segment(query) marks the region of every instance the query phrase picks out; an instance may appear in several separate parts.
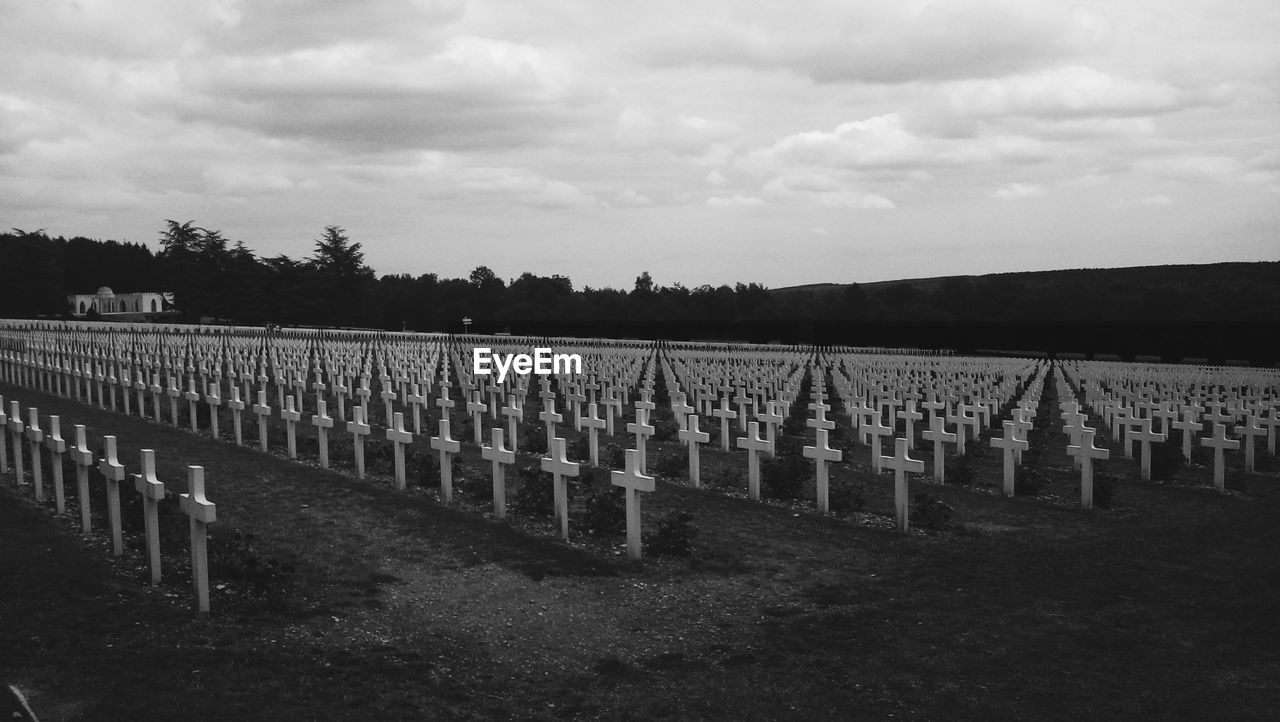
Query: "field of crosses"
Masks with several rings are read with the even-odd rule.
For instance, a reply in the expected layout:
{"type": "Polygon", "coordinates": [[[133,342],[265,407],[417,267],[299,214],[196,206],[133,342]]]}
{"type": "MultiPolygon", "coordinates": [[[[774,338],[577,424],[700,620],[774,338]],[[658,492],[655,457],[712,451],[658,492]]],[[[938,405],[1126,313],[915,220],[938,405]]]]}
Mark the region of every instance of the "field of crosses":
{"type": "MultiPolygon", "coordinates": [[[[83,425],[41,411],[24,397],[32,391],[176,427],[403,490],[429,478],[440,502],[506,520],[509,493],[534,496],[528,485],[550,485],[552,534],[567,542],[583,535],[572,526],[571,500],[585,470],[599,468],[625,495],[625,552],[634,561],[644,554],[642,498],[663,492],[659,480],[830,515],[897,533],[911,533],[913,512],[929,526],[946,523],[947,512],[927,491],[953,474],[974,493],[1016,495],[1026,488],[1049,504],[1095,506],[1095,472],[1116,456],[1134,460],[1140,480],[1152,481],[1152,448],[1175,439],[1190,470],[1179,477],[1186,484],[1228,494],[1230,474],[1274,467],[1280,382],[1275,370],[1026,359],[952,357],[883,349],[815,349],[587,340],[306,332],[6,322],[0,329],[0,380],[10,396],[0,402],[0,475],[44,504],[77,517],[83,535],[95,534],[92,507],[104,499],[112,555],[125,554],[123,507],[142,514],[141,542],[153,585],[162,579],[161,513],[181,513],[189,526],[189,566],[195,606],[203,614],[211,610],[206,531],[209,524],[236,523],[217,512],[219,473],[187,459],[186,480],[156,478],[156,450],[143,449],[137,460],[118,458],[116,436],[88,439],[83,425]],[[472,347],[526,353],[535,343],[582,356],[583,373],[549,376],[472,374],[472,347]],[[782,457],[810,460],[788,494],[769,489],[765,465],[782,457]],[[1040,457],[1054,447],[1069,456],[1071,469],[1041,469],[1040,457]],[[516,489],[507,488],[510,474],[524,465],[544,473],[522,473],[516,489]],[[176,509],[161,504],[176,486],[186,488],[176,509]],[[64,488],[67,470],[75,477],[74,494],[64,488]]],[[[775,469],[794,475],[803,468],[794,463],[775,469]]]]}

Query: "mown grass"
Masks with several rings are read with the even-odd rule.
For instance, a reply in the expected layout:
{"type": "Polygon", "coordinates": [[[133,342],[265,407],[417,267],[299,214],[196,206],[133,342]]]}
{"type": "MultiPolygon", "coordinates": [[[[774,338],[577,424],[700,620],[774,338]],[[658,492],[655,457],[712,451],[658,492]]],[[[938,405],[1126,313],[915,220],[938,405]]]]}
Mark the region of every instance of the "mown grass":
{"type": "MultiPolygon", "coordinates": [[[[927,488],[956,509],[953,523],[940,530],[891,531],[892,477],[871,474],[865,448],[850,448],[837,473],[864,487],[865,511],[821,518],[807,501],[749,502],[744,493],[664,483],[643,501],[647,528],[675,509],[690,512],[699,530],[693,556],[625,563],[616,539],[556,541],[543,519],[492,520],[483,492],[443,507],[430,485],[395,492],[384,477],[364,480],[2,385],[0,394],[63,416],[64,437],[74,422],[119,436],[122,462],[133,473],[139,446],[156,447],[160,476],[173,492],[185,490],[184,464],[205,465],[209,498],[219,505],[209,551],[230,560],[214,578],[213,616],[198,620],[190,608],[183,518],[168,521],[166,581],[158,589],[145,586],[141,540],[130,538],[125,558],[111,561],[104,534],[83,541],[77,533],[73,476],[68,468],[69,519],[57,519],[9,475],[0,484],[0,679],[25,689],[43,719],[786,718],[1269,717],[1280,702],[1280,622],[1274,612],[1280,581],[1280,504],[1274,473],[1245,477],[1241,491],[1216,496],[1201,465],[1181,470],[1178,484],[1138,483],[1135,463],[1114,454],[1103,470],[1121,477],[1112,510],[1080,511],[1077,484],[1051,413],[1037,451],[1046,482],[1039,496],[1006,499],[998,494],[999,457],[988,449],[973,461],[980,485],[935,487],[916,477],[912,489],[927,488]],[[244,559],[275,569],[255,589],[244,559]]],[[[719,467],[742,468],[740,454],[721,455],[712,445],[703,449],[704,475],[719,467]]],[[[462,474],[488,476],[477,450],[464,444],[462,474]]]]}

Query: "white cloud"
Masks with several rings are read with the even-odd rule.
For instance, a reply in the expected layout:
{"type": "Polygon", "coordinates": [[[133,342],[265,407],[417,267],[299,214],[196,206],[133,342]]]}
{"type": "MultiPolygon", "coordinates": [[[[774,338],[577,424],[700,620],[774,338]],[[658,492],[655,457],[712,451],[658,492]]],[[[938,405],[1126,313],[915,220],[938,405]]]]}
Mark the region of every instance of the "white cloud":
{"type": "Polygon", "coordinates": [[[765,201],[757,197],[737,195],[727,197],[721,197],[717,196],[709,198],[705,201],[707,206],[715,208],[741,207],[760,207],[765,205],[765,201]]]}
{"type": "Polygon", "coordinates": [[[1138,199],[1137,203],[1148,205],[1168,205],[1172,203],[1172,201],[1168,196],[1160,194],[1147,196],[1138,199]]]}
{"type": "Polygon", "coordinates": [[[1003,200],[1016,200],[1020,199],[1042,197],[1046,195],[1046,191],[1044,187],[1038,184],[1022,183],[1009,183],[1002,186],[991,193],[991,197],[1003,200]]]}
{"type": "Polygon", "coordinates": [[[615,196],[614,204],[624,206],[646,206],[653,205],[652,199],[638,193],[632,189],[626,189],[615,196]]]}

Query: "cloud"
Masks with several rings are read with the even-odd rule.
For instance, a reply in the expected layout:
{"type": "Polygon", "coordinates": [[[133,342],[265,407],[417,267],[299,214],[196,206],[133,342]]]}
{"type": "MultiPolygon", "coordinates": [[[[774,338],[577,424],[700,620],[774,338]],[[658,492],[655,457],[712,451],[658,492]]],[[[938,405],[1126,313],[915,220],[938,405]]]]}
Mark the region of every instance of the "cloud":
{"type": "Polygon", "coordinates": [[[717,196],[709,198],[705,201],[707,206],[715,208],[741,207],[760,207],[766,205],[764,200],[760,198],[751,196],[734,195],[729,197],[721,197],[717,196]]]}
{"type": "Polygon", "coordinates": [[[1044,187],[1038,184],[1022,183],[1010,183],[1002,186],[990,194],[991,197],[1003,200],[1016,200],[1030,198],[1042,197],[1046,195],[1046,191],[1044,187]]]}
{"type": "Polygon", "coordinates": [[[527,206],[548,209],[582,207],[596,205],[598,201],[569,183],[546,178],[523,169],[478,167],[465,169],[458,188],[466,193],[486,195],[497,195],[527,206]]]}
{"type": "Polygon", "coordinates": [[[1137,202],[1140,204],[1149,205],[1168,205],[1172,203],[1172,200],[1167,196],[1159,194],[1140,198],[1137,202]]]}
{"type": "Polygon", "coordinates": [[[763,191],[766,196],[776,201],[830,208],[863,209],[891,209],[896,206],[891,200],[877,194],[860,192],[854,189],[842,187],[835,179],[819,176],[809,176],[796,179],[776,178],[765,184],[763,191]]]}
{"type": "Polygon", "coordinates": [[[1038,68],[1100,43],[1111,34],[1107,20],[1095,12],[1040,0],[960,0],[944,3],[907,3],[892,1],[852,3],[831,3],[814,1],[736,12],[730,11],[689,19],[639,43],[637,53],[642,60],[660,66],[737,66],[760,70],[784,70],[821,83],[844,82],[905,83],[910,81],[1002,76],[1012,72],[1038,68]]]}
{"type": "Polygon", "coordinates": [[[623,206],[648,206],[653,205],[653,200],[631,189],[627,189],[616,195],[613,204],[623,206]]]}
{"type": "Polygon", "coordinates": [[[822,227],[813,227],[808,230],[815,235],[826,236],[830,235],[830,231],[826,228],[822,227]]]}
{"type": "Polygon", "coordinates": [[[950,111],[959,115],[984,117],[1012,115],[1057,118],[1081,118],[1098,116],[1129,117],[1168,112],[1183,106],[1187,99],[1178,89],[1166,83],[1151,81],[1136,81],[1081,65],[1072,65],[1038,72],[994,79],[972,80],[952,84],[943,91],[950,111]]]}

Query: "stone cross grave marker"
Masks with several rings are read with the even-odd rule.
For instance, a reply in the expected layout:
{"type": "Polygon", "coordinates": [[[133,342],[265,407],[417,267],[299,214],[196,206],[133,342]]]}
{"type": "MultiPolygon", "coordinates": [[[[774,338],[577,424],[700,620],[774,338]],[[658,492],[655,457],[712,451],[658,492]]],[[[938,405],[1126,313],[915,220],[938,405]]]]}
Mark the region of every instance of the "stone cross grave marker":
{"type": "Polygon", "coordinates": [[[922,473],[924,469],[924,461],[910,458],[906,438],[896,438],[895,443],[895,455],[891,457],[882,457],[881,463],[894,471],[895,477],[895,512],[898,531],[903,532],[909,531],[909,506],[907,473],[922,473]]]}
{"type": "Polygon", "coordinates": [[[133,475],[135,489],[143,498],[143,508],[144,532],[150,568],[151,583],[156,586],[161,580],[161,562],[158,517],[158,502],[165,498],[165,486],[156,478],[154,451],[150,449],[142,449],[140,453],[142,473],[133,475]]]}
{"type": "Polygon", "coordinates": [[[1225,469],[1224,450],[1235,450],[1240,448],[1240,441],[1227,438],[1225,424],[1216,421],[1213,425],[1214,431],[1212,436],[1199,440],[1202,446],[1214,449],[1214,473],[1213,478],[1215,490],[1221,493],[1225,490],[1225,469]]]}
{"type": "Polygon", "coordinates": [[[505,519],[506,513],[505,488],[505,466],[515,463],[515,452],[504,448],[503,429],[495,427],[491,429],[492,446],[482,446],[481,451],[482,458],[492,462],[493,494],[494,514],[497,519],[505,519]]]}
{"type": "Polygon", "coordinates": [[[1137,441],[1141,445],[1140,458],[1140,478],[1144,481],[1151,481],[1151,442],[1162,442],[1167,438],[1165,434],[1153,431],[1151,418],[1140,418],[1138,422],[1129,432],[1131,440],[1137,441]]]}
{"type": "Polygon", "coordinates": [[[394,412],[392,425],[385,432],[386,439],[393,443],[395,484],[396,490],[404,490],[406,485],[404,446],[412,443],[413,435],[404,429],[404,418],[402,412],[394,412]]]}
{"type": "Polygon", "coordinates": [[[690,485],[695,488],[700,487],[700,453],[699,444],[706,443],[710,440],[710,434],[699,429],[699,417],[695,414],[687,414],[686,428],[677,432],[680,439],[688,445],[688,464],[690,485]]]}
{"type": "Polygon", "coordinates": [[[605,428],[605,420],[598,416],[596,402],[589,402],[587,414],[582,418],[581,425],[586,427],[588,435],[590,462],[592,466],[599,466],[599,432],[605,428]]]}
{"type": "Polygon", "coordinates": [[[0,396],[0,474],[7,474],[9,470],[9,464],[7,448],[7,436],[8,432],[9,418],[5,411],[5,401],[3,396],[0,396]]]}
{"type": "Polygon", "coordinates": [[[447,417],[443,417],[439,420],[438,427],[439,435],[431,437],[429,441],[429,447],[439,452],[439,459],[441,499],[446,503],[450,503],[452,499],[453,480],[452,475],[452,455],[461,452],[461,443],[451,437],[450,421],[447,417]]]}
{"type": "Polygon", "coordinates": [[[32,465],[32,481],[34,489],[34,496],[37,502],[44,502],[42,458],[40,451],[45,435],[39,426],[38,411],[36,407],[28,407],[28,421],[25,433],[29,444],[29,454],[32,465]]]}
{"type": "Polygon", "coordinates": [[[1093,505],[1092,497],[1093,485],[1093,463],[1095,459],[1104,460],[1109,458],[1109,450],[1094,446],[1095,429],[1088,427],[1084,427],[1080,435],[1079,444],[1068,445],[1066,453],[1080,461],[1081,477],[1081,505],[1083,509],[1091,509],[1093,505]]]}
{"type": "Polygon", "coordinates": [[[510,447],[512,451],[518,451],[518,422],[523,420],[523,407],[515,394],[510,394],[507,399],[507,403],[502,407],[501,414],[507,418],[507,436],[511,443],[510,447]]]}
{"type": "Polygon", "coordinates": [[[237,446],[243,445],[242,428],[242,413],[246,406],[240,395],[240,387],[236,386],[231,386],[230,391],[231,397],[227,404],[232,414],[234,440],[237,446]]]}
{"type": "Polygon", "coordinates": [[[467,412],[471,415],[472,420],[473,440],[476,445],[481,445],[483,440],[483,413],[487,410],[487,406],[484,402],[480,390],[472,392],[471,399],[467,401],[466,408],[467,412]]]}
{"type": "Polygon", "coordinates": [[[266,391],[260,388],[258,392],[258,403],[253,406],[253,412],[258,418],[257,424],[259,435],[259,443],[260,451],[264,452],[268,451],[268,421],[272,413],[272,408],[267,404],[266,391]]]}
{"type": "Polygon", "coordinates": [[[768,451],[770,447],[769,442],[759,436],[759,421],[750,421],[748,425],[746,437],[739,437],[736,441],[737,448],[747,450],[748,454],[748,485],[749,497],[753,500],[760,500],[760,453],[768,451]]]}
{"type": "Polygon", "coordinates": [[[353,420],[346,424],[346,430],[353,435],[353,452],[357,475],[358,479],[365,479],[364,450],[364,437],[371,434],[371,426],[365,422],[365,410],[363,406],[356,404],[353,408],[353,420]]]}
{"type": "MultiPolygon", "coordinates": [[[[11,437],[13,462],[16,475],[15,479],[17,484],[21,485],[24,479],[25,471],[23,456],[22,440],[25,426],[21,419],[21,413],[19,401],[10,401],[10,411],[8,417],[8,430],[11,437]]],[[[0,443],[4,442],[0,438],[0,443]]]]}
{"type": "Polygon", "coordinates": [[[127,477],[123,466],[117,461],[117,445],[115,436],[104,436],[104,457],[98,462],[98,469],[107,483],[107,496],[108,518],[113,551],[113,555],[117,557],[123,555],[122,532],[122,526],[119,485],[127,477]]]}
{"type": "Polygon", "coordinates": [[[189,418],[191,431],[198,434],[197,402],[200,400],[200,394],[196,389],[196,380],[193,378],[188,380],[188,391],[183,395],[188,403],[189,418]]]}
{"type": "Polygon", "coordinates": [[[647,438],[653,435],[656,428],[649,424],[647,420],[647,416],[640,418],[641,415],[638,409],[636,422],[630,422],[626,424],[626,431],[635,435],[637,456],[641,473],[645,472],[647,464],[647,457],[646,444],[647,438]]]}
{"type": "Polygon", "coordinates": [[[541,458],[541,470],[553,474],[553,488],[555,519],[561,539],[568,541],[568,520],[567,486],[566,477],[577,477],[579,473],[579,464],[567,461],[565,439],[556,437],[549,448],[549,456],[541,458]]]}
{"type": "Polygon", "coordinates": [[[66,441],[60,436],[60,417],[56,415],[49,416],[50,430],[45,439],[45,446],[49,450],[51,461],[50,465],[54,491],[56,514],[61,515],[65,513],[65,495],[63,475],[63,457],[67,451],[66,441]]]}
{"type": "Polygon", "coordinates": [[[219,384],[217,381],[209,382],[208,391],[205,396],[205,402],[209,407],[211,436],[215,439],[220,439],[218,410],[222,403],[219,390],[219,384]]]}
{"type": "Polygon", "coordinates": [[[1244,437],[1245,472],[1254,474],[1255,468],[1255,439],[1260,436],[1266,436],[1268,432],[1259,422],[1259,417],[1255,414],[1248,414],[1244,422],[1236,427],[1236,433],[1244,437]]]}
{"type": "Polygon", "coordinates": [[[837,449],[831,449],[828,444],[828,429],[819,427],[815,430],[815,445],[802,447],[802,453],[804,457],[814,459],[816,467],[816,503],[819,511],[824,514],[829,512],[829,493],[828,462],[837,463],[842,460],[842,452],[837,449]]]}
{"type": "Polygon", "coordinates": [[[958,438],[957,434],[945,431],[945,420],[939,415],[931,415],[930,428],[921,433],[922,439],[933,442],[933,479],[935,483],[945,484],[945,443],[956,443],[958,438]]]}
{"type": "Polygon", "coordinates": [[[90,509],[89,469],[93,468],[96,463],[95,454],[87,447],[86,432],[84,425],[75,425],[74,429],[75,437],[75,444],[71,451],[71,456],[76,468],[78,498],[81,515],[82,534],[90,535],[92,529],[90,509]]]}
{"type": "Polygon", "coordinates": [[[730,408],[729,398],[725,396],[721,398],[721,405],[710,413],[720,420],[720,442],[722,450],[726,452],[730,450],[730,443],[729,420],[737,418],[737,413],[730,408]]]}
{"type": "MultiPolygon", "coordinates": [[[[642,553],[641,521],[641,502],[638,492],[652,493],[655,489],[655,478],[644,475],[639,466],[637,450],[627,449],[624,471],[611,471],[611,484],[626,489],[626,514],[627,548],[628,559],[637,560],[641,559],[642,553]]],[[[758,429],[753,429],[751,433],[753,437],[758,436],[758,429]]],[[[754,427],[757,422],[751,422],[754,427]]]]}
{"type": "Polygon", "coordinates": [[[179,495],[181,509],[189,517],[191,562],[193,586],[198,612],[202,614],[209,614],[209,587],[207,553],[207,525],[216,521],[216,505],[205,498],[204,477],[204,468],[199,466],[188,466],[188,493],[179,495]]]}
{"type": "Polygon", "coordinates": [[[286,422],[287,454],[289,459],[293,460],[297,458],[296,425],[301,420],[301,414],[295,407],[295,397],[291,394],[286,396],[284,409],[280,413],[281,418],[286,422]]]}
{"type": "Polygon", "coordinates": [[[547,436],[547,448],[550,449],[554,439],[557,437],[557,424],[563,421],[563,415],[556,412],[554,396],[544,398],[544,410],[538,414],[538,418],[544,422],[547,436]]]}
{"type": "Polygon", "coordinates": [[[326,401],[322,399],[317,399],[317,405],[316,414],[312,415],[310,422],[317,430],[317,434],[320,466],[323,470],[329,468],[328,434],[330,429],[334,428],[335,420],[327,414],[326,401]]]}
{"type": "Polygon", "coordinates": [[[1003,493],[1008,497],[1014,496],[1015,467],[1014,450],[1024,450],[1030,447],[1028,441],[1017,437],[1017,429],[1013,421],[1005,421],[1003,425],[1004,431],[1004,438],[993,437],[990,442],[991,446],[1003,449],[1003,493]]]}

